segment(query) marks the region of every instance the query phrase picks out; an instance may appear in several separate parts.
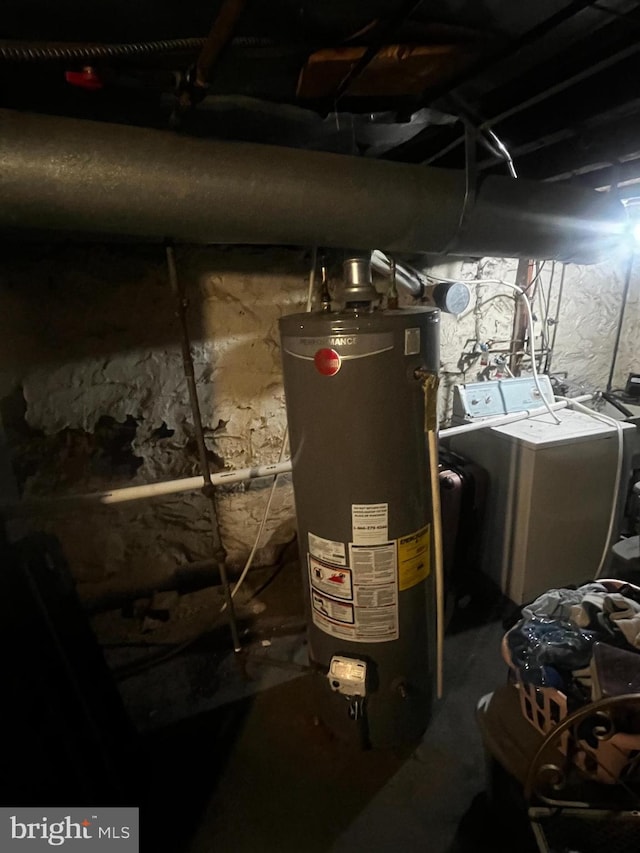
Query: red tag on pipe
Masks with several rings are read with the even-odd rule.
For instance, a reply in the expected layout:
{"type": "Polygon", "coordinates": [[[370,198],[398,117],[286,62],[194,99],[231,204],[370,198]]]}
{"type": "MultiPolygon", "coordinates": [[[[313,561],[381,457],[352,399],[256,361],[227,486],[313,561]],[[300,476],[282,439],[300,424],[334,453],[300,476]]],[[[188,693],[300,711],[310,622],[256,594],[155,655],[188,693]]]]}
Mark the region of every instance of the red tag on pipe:
{"type": "Polygon", "coordinates": [[[65,71],[65,80],[71,85],[88,90],[97,90],[103,88],[104,84],[102,80],[93,67],[89,66],[85,66],[81,71],[65,71]]]}

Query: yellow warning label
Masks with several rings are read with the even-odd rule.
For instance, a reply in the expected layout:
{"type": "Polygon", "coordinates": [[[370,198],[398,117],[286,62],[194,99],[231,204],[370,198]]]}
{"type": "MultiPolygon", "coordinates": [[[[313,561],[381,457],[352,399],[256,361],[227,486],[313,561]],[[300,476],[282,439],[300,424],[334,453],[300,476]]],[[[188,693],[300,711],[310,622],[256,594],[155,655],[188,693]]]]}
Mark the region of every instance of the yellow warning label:
{"type": "Polygon", "coordinates": [[[408,589],[428,577],[431,568],[430,539],[430,525],[426,525],[416,532],[398,540],[398,561],[399,587],[400,591],[408,589]]]}

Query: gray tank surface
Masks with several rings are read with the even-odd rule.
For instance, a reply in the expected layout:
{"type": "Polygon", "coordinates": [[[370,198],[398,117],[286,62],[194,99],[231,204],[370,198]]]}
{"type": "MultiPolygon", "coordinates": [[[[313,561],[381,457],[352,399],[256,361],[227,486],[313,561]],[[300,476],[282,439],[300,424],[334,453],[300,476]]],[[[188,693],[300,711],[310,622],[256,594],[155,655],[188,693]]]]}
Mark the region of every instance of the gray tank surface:
{"type": "Polygon", "coordinates": [[[370,312],[294,314],[279,320],[301,560],[307,598],[310,658],[322,673],[327,671],[334,654],[367,663],[366,696],[360,706],[332,689],[328,677],[319,679],[318,715],[338,734],[349,738],[357,728],[365,742],[374,747],[400,746],[417,740],[430,718],[434,692],[435,646],[433,549],[424,392],[415,370],[439,371],[439,310],[419,308],[370,312]]]}

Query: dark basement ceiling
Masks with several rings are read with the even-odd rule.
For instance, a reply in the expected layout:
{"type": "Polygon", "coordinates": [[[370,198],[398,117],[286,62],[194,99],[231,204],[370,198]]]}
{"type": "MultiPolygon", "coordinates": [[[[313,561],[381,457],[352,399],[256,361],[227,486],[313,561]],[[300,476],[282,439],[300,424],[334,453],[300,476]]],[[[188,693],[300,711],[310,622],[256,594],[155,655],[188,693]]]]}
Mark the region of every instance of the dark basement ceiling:
{"type": "MultiPolygon", "coordinates": [[[[597,188],[617,185],[621,197],[635,196],[640,175],[640,2],[628,0],[514,2],[510,0],[449,0],[445,2],[310,0],[226,0],[226,6],[241,10],[228,42],[212,66],[205,97],[188,108],[177,85],[199,56],[199,47],[89,62],[102,85],[94,91],[69,84],[64,75],[82,70],[85,61],[0,59],[0,107],[171,129],[179,133],[346,153],[460,169],[465,166],[464,121],[478,130],[477,159],[480,172],[505,173],[505,160],[488,146],[487,131],[492,129],[509,148],[520,177],[564,181],[597,188]]],[[[1,47],[50,42],[108,44],[206,37],[225,2],[176,2],[165,0],[118,0],[89,4],[35,0],[5,0],[0,28],[1,47]]]]}

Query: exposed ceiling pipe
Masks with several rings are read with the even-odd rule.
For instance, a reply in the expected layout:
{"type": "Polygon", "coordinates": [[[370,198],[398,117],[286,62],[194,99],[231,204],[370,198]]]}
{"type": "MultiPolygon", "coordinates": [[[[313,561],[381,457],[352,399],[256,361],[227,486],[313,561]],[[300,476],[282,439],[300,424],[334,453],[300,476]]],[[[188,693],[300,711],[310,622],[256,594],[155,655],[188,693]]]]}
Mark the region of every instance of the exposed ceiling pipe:
{"type": "Polygon", "coordinates": [[[208,84],[213,66],[226,46],[230,43],[237,23],[246,5],[247,0],[224,0],[207,38],[203,46],[195,66],[195,85],[206,88],[208,84]]]}
{"type": "Polygon", "coordinates": [[[174,126],[179,126],[181,116],[202,101],[207,94],[213,67],[232,40],[233,34],[239,19],[246,5],[247,0],[223,0],[222,4],[208,36],[204,42],[196,63],[188,70],[179,87],[176,111],[172,114],[171,121],[174,126]]]}
{"type": "Polygon", "coordinates": [[[491,176],[482,177],[474,193],[469,191],[463,172],[263,145],[205,140],[149,129],[0,110],[0,228],[57,230],[98,236],[117,235],[206,243],[307,245],[413,253],[439,253],[460,256],[523,257],[592,263],[615,248],[626,234],[624,207],[607,195],[576,187],[491,176]]]}
{"type": "Polygon", "coordinates": [[[109,44],[52,42],[40,42],[9,40],[0,40],[0,61],[17,63],[54,62],[87,62],[102,60],[137,58],[154,54],[176,52],[190,53],[203,47],[206,38],[196,37],[141,42],[109,44]]]}

